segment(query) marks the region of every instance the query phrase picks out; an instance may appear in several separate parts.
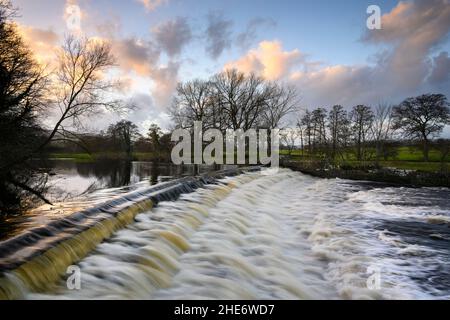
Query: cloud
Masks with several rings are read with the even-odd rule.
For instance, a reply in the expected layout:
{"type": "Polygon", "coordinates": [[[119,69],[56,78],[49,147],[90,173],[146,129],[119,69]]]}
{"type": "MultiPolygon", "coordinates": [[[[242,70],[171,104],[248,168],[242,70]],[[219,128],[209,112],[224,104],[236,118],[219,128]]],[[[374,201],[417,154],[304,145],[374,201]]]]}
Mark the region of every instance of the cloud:
{"type": "Polygon", "coordinates": [[[244,56],[236,61],[225,64],[225,69],[234,68],[246,73],[254,72],[269,80],[276,80],[286,76],[292,69],[294,67],[305,61],[304,55],[299,50],[287,51],[283,51],[281,42],[277,41],[264,41],[259,44],[258,49],[252,49],[244,56]]]}
{"type": "Polygon", "coordinates": [[[126,115],[126,119],[135,123],[139,126],[141,132],[145,134],[152,123],[156,123],[163,129],[168,129],[171,122],[170,117],[167,113],[156,106],[155,105],[152,95],[139,93],[132,96],[130,100],[137,108],[126,115]]]}
{"type": "Polygon", "coordinates": [[[170,57],[175,56],[180,54],[184,46],[190,42],[192,38],[192,34],[191,29],[188,23],[186,18],[178,17],[174,19],[161,24],[152,29],[154,35],[157,43],[161,49],[165,51],[170,57]]]}
{"type": "Polygon", "coordinates": [[[129,110],[127,114],[120,114],[106,112],[97,117],[84,119],[84,125],[87,130],[95,131],[106,130],[108,126],[121,120],[127,120],[131,121],[137,125],[141,134],[146,134],[150,125],[154,122],[164,130],[170,129],[171,123],[169,114],[164,110],[162,110],[156,106],[153,98],[150,94],[142,93],[134,93],[136,94],[128,95],[126,103],[134,105],[135,109],[129,110]]]}
{"type": "Polygon", "coordinates": [[[168,2],[168,0],[137,0],[144,5],[147,11],[153,11],[158,7],[168,2]]]}
{"type": "Polygon", "coordinates": [[[60,38],[58,34],[51,29],[42,29],[18,24],[17,27],[19,33],[26,44],[30,48],[34,55],[37,61],[42,64],[47,65],[54,61],[55,57],[55,51],[59,48],[59,44],[60,38]]]}
{"type": "Polygon", "coordinates": [[[384,101],[397,103],[407,97],[429,92],[439,92],[450,96],[450,86],[446,85],[449,81],[450,63],[448,52],[434,53],[447,39],[450,29],[450,7],[447,0],[418,0],[410,2],[400,2],[393,10],[382,17],[382,30],[366,31],[362,38],[363,42],[381,47],[370,63],[359,65],[326,65],[309,61],[306,55],[297,50],[285,51],[279,41],[262,41],[257,48],[249,50],[241,59],[228,63],[225,67],[235,67],[246,72],[254,71],[269,79],[286,79],[297,87],[302,97],[303,104],[308,107],[329,106],[338,103],[348,107],[358,104],[374,104],[384,101]]]}
{"type": "Polygon", "coordinates": [[[208,15],[208,25],[206,31],[206,37],[207,43],[206,50],[211,58],[216,59],[221,55],[224,50],[230,48],[232,42],[231,37],[231,33],[232,21],[224,19],[222,15],[216,12],[210,12],[208,15]]]}
{"type": "Polygon", "coordinates": [[[142,76],[147,76],[151,75],[153,68],[158,62],[160,53],[151,42],[133,38],[124,38],[126,39],[113,40],[112,43],[113,52],[118,60],[119,67],[125,71],[129,71],[131,70],[142,76]]]}
{"type": "Polygon", "coordinates": [[[249,48],[253,45],[256,40],[258,33],[259,29],[272,27],[276,26],[276,22],[272,19],[258,17],[251,20],[247,25],[246,30],[238,35],[236,39],[238,46],[245,50],[249,48]]]}
{"type": "Polygon", "coordinates": [[[434,84],[438,84],[447,82],[450,78],[450,58],[448,52],[441,52],[439,55],[433,58],[433,69],[428,80],[430,83],[434,84]]]}
{"type": "Polygon", "coordinates": [[[160,108],[164,109],[168,108],[171,102],[173,94],[177,85],[178,81],[178,72],[181,65],[177,62],[169,62],[166,66],[160,67],[153,70],[152,78],[154,81],[155,87],[152,93],[155,101],[160,108]]]}
{"type": "Polygon", "coordinates": [[[429,74],[430,70],[430,61],[429,56],[433,49],[444,41],[450,30],[450,6],[448,0],[417,0],[413,2],[401,2],[389,13],[382,16],[382,30],[377,30],[367,31],[363,37],[363,41],[376,44],[385,44],[391,46],[391,50],[385,54],[383,67],[391,72],[391,80],[402,89],[408,90],[419,86],[429,74]]]}
{"type": "Polygon", "coordinates": [[[178,74],[180,66],[179,62],[169,61],[167,65],[160,65],[160,52],[156,45],[148,41],[132,38],[114,40],[112,46],[114,54],[118,60],[118,65],[123,73],[121,78],[125,79],[124,88],[132,89],[135,84],[139,84],[139,81],[135,81],[133,75],[130,76],[130,71],[134,71],[139,76],[145,80],[145,77],[153,82],[153,86],[151,90],[154,104],[163,110],[170,105],[173,93],[178,83],[178,74]]]}

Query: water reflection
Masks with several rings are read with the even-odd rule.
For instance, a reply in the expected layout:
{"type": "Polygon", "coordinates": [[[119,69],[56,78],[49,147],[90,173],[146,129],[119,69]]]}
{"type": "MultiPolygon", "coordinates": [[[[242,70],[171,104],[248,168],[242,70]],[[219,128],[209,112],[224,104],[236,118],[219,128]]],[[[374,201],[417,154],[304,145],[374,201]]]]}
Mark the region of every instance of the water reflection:
{"type": "MultiPolygon", "coordinates": [[[[26,229],[45,224],[52,220],[58,219],[73,212],[85,209],[141,187],[149,186],[183,176],[195,174],[194,165],[178,166],[172,164],[152,162],[131,162],[116,160],[110,160],[91,162],[78,162],[67,158],[67,160],[49,160],[37,162],[38,166],[49,172],[47,197],[54,205],[44,205],[16,216],[0,216],[0,241],[19,234],[26,229]]],[[[201,166],[198,172],[206,172],[221,169],[213,166],[201,166]]]]}
{"type": "MultiPolygon", "coordinates": [[[[185,175],[194,175],[194,166],[177,166],[170,164],[165,164],[154,162],[131,162],[115,160],[108,160],[92,162],[79,162],[68,160],[48,160],[42,165],[51,170],[51,176],[49,180],[50,188],[48,197],[54,201],[58,201],[93,192],[100,189],[111,188],[117,188],[127,186],[131,186],[142,181],[146,181],[151,185],[185,175]]],[[[209,171],[214,168],[209,167],[202,167],[200,171],[209,171]]]]}

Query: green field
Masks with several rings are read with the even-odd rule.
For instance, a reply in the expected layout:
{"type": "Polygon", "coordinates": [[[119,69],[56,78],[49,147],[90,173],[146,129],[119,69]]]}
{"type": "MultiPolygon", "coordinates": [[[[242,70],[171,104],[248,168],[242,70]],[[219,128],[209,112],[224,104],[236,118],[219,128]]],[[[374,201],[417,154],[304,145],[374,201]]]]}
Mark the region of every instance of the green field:
{"type": "MultiPolygon", "coordinates": [[[[437,150],[431,149],[429,153],[429,161],[427,162],[423,161],[424,157],[422,152],[419,148],[415,147],[402,146],[395,149],[395,156],[388,157],[388,160],[382,160],[377,164],[382,167],[396,168],[402,170],[411,170],[433,172],[444,170],[450,170],[450,155],[445,158],[445,163],[441,163],[441,153],[437,150]]],[[[354,152],[346,152],[343,157],[341,157],[336,161],[341,165],[345,165],[353,167],[371,166],[375,166],[375,159],[371,159],[366,161],[357,161],[354,152]]],[[[294,150],[290,153],[293,160],[304,161],[314,161],[321,158],[316,156],[312,157],[308,156],[307,151],[298,150],[294,150]]],[[[288,150],[281,150],[280,155],[288,156],[289,154],[288,150]]],[[[374,150],[370,150],[374,154],[375,154],[374,150]]]]}

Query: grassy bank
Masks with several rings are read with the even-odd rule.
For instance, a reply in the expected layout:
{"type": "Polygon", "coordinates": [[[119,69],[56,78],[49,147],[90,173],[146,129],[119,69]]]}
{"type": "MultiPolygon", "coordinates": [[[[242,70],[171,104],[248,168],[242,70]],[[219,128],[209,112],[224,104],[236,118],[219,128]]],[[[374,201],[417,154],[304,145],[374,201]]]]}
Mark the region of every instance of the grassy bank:
{"type": "Polygon", "coordinates": [[[356,168],[345,168],[347,169],[333,168],[328,169],[315,167],[305,163],[292,161],[283,161],[282,166],[314,176],[324,178],[338,178],[351,180],[370,181],[386,183],[405,186],[428,187],[450,187],[450,176],[447,172],[417,171],[407,171],[395,170],[387,168],[372,169],[356,168]]]}
{"type": "MultiPolygon", "coordinates": [[[[308,155],[306,150],[293,150],[291,153],[286,150],[281,151],[282,158],[281,162],[283,166],[309,174],[320,177],[327,178],[337,178],[383,182],[405,185],[446,187],[450,187],[450,155],[443,160],[439,150],[431,149],[429,155],[429,161],[423,161],[423,154],[419,148],[415,147],[402,146],[393,149],[392,156],[377,162],[373,158],[365,161],[357,161],[354,153],[350,150],[342,154],[332,162],[325,160],[325,156],[320,154],[308,155]]],[[[369,150],[369,153],[374,154],[373,150],[369,150]]]]}
{"type": "MultiPolygon", "coordinates": [[[[394,149],[394,156],[390,156],[377,162],[373,159],[362,161],[356,160],[355,154],[350,151],[346,152],[334,161],[337,167],[362,168],[371,168],[375,167],[396,169],[401,170],[409,170],[425,172],[433,172],[450,171],[450,155],[445,158],[444,162],[441,161],[441,154],[438,150],[432,149],[429,154],[429,161],[423,161],[423,154],[421,150],[415,147],[402,146],[394,149]]],[[[308,155],[307,151],[297,150],[290,152],[286,150],[281,150],[279,154],[292,161],[301,163],[318,162],[322,162],[324,157],[320,155],[308,155]]]]}

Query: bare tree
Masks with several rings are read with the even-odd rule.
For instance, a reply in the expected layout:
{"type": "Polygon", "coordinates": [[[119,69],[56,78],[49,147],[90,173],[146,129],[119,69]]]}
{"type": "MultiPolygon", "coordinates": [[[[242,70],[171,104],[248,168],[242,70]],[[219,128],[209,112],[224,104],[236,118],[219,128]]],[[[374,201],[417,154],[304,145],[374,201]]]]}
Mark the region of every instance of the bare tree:
{"type": "MultiPolygon", "coordinates": [[[[105,80],[105,72],[115,64],[109,45],[103,42],[68,37],[58,57],[59,66],[57,71],[52,78],[52,88],[48,91],[55,94],[51,100],[43,104],[41,97],[48,97],[48,93],[42,94],[44,88],[48,83],[43,81],[42,72],[37,69],[31,60],[29,51],[20,46],[22,40],[18,38],[12,42],[1,42],[6,46],[3,52],[10,54],[15,42],[18,56],[14,61],[23,63],[22,70],[14,66],[13,70],[18,71],[22,78],[28,76],[28,81],[18,81],[16,88],[21,88],[23,93],[15,96],[16,101],[20,101],[23,116],[36,117],[36,105],[42,105],[46,106],[55,105],[60,114],[53,128],[47,136],[34,142],[30,148],[25,148],[19,155],[1,162],[0,172],[10,172],[13,168],[25,163],[35,154],[42,152],[51,141],[68,141],[78,144],[80,143],[80,137],[66,128],[81,126],[84,117],[106,110],[120,111],[124,108],[119,100],[109,99],[108,95],[117,83],[105,80]]],[[[40,193],[25,183],[14,180],[14,184],[33,193],[46,201],[40,193]]],[[[46,136],[42,130],[42,136],[46,136]]],[[[14,90],[16,94],[20,91],[14,90]]]]}
{"type": "Polygon", "coordinates": [[[170,111],[172,118],[178,127],[183,128],[192,128],[194,121],[202,121],[205,129],[209,127],[214,127],[215,123],[214,119],[212,119],[213,111],[212,109],[213,105],[213,98],[211,92],[211,82],[200,80],[196,80],[178,84],[175,97],[170,111]]]}
{"type": "Polygon", "coordinates": [[[308,152],[310,156],[312,153],[312,143],[313,131],[312,116],[310,111],[306,110],[303,116],[300,121],[300,125],[304,128],[303,133],[304,131],[304,137],[305,141],[308,145],[308,152]]]}
{"type": "Polygon", "coordinates": [[[287,128],[285,129],[280,131],[280,139],[284,146],[287,150],[288,151],[288,155],[291,156],[293,151],[300,136],[300,129],[298,128],[287,128]]]}
{"type": "Polygon", "coordinates": [[[111,52],[111,47],[109,43],[85,39],[78,39],[72,36],[66,38],[62,49],[59,54],[59,67],[56,73],[56,79],[54,83],[55,103],[60,112],[60,116],[47,140],[39,147],[43,147],[53,139],[57,133],[66,134],[72,134],[66,130],[66,125],[73,127],[80,127],[85,117],[107,111],[122,112],[126,107],[117,99],[112,99],[109,97],[117,87],[119,83],[105,79],[105,74],[110,68],[114,66],[115,60],[111,52]]]}
{"type": "Polygon", "coordinates": [[[394,130],[392,124],[392,111],[393,107],[391,105],[383,104],[379,104],[375,109],[374,113],[374,117],[373,124],[371,129],[373,133],[373,138],[375,142],[376,146],[376,162],[378,163],[384,152],[385,146],[387,141],[391,139],[394,130]]]}
{"type": "Polygon", "coordinates": [[[216,103],[219,104],[221,112],[223,112],[230,124],[230,128],[234,130],[241,129],[245,131],[255,126],[260,119],[261,113],[263,111],[270,96],[270,91],[265,84],[265,82],[262,78],[252,74],[248,76],[234,69],[220,73],[213,78],[213,84],[215,89],[214,93],[217,98],[216,103]]]}
{"type": "Polygon", "coordinates": [[[10,0],[0,0],[0,23],[4,23],[8,20],[16,16],[17,12],[17,8],[15,8],[12,4],[10,0]]]}
{"type": "Polygon", "coordinates": [[[373,122],[374,116],[373,112],[370,107],[363,105],[357,105],[352,109],[351,116],[352,123],[354,134],[354,138],[356,147],[356,151],[357,160],[359,161],[363,160],[363,158],[365,151],[365,144],[368,139],[368,134],[370,133],[373,122]]]}
{"type": "Polygon", "coordinates": [[[293,87],[284,87],[280,85],[274,83],[266,86],[267,94],[266,105],[262,112],[262,126],[269,129],[274,129],[280,126],[282,119],[288,115],[298,110],[299,100],[297,90],[293,87]]]}
{"type": "Polygon", "coordinates": [[[326,121],[327,113],[324,108],[318,108],[313,110],[311,114],[312,129],[313,143],[313,153],[318,151],[318,149],[326,149],[327,140],[326,131],[326,121]]]}
{"type": "Polygon", "coordinates": [[[305,143],[304,139],[306,126],[302,123],[302,119],[300,118],[297,122],[298,133],[298,137],[300,140],[300,145],[301,155],[304,156],[304,151],[305,143]]]}
{"type": "Polygon", "coordinates": [[[399,105],[393,108],[393,118],[394,128],[401,129],[405,137],[418,140],[422,142],[424,158],[425,162],[429,160],[429,149],[430,141],[441,133],[445,125],[450,123],[450,109],[445,95],[439,94],[426,94],[413,98],[408,98],[399,105]]]}
{"type": "Polygon", "coordinates": [[[333,106],[328,115],[328,127],[330,132],[331,146],[331,158],[334,160],[339,151],[341,146],[346,146],[349,133],[349,121],[347,113],[341,105],[333,106]]]}

